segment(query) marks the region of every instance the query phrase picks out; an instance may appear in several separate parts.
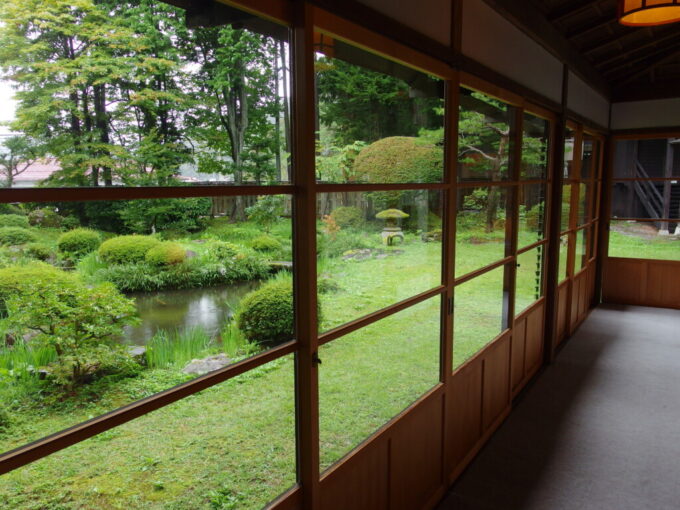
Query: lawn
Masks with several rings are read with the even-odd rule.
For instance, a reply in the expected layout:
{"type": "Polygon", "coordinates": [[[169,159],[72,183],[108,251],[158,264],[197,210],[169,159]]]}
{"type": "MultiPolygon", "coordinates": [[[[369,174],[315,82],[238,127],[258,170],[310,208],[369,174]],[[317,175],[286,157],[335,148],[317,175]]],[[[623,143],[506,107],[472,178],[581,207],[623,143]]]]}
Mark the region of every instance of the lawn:
{"type": "MultiPolygon", "coordinates": [[[[165,509],[204,508],[260,508],[295,483],[294,382],[293,356],[288,356],[3,476],[0,480],[0,507],[40,509],[123,508],[165,509]]],[[[440,297],[435,297],[327,344],[320,349],[320,429],[322,470],[328,468],[439,381],[440,297]]],[[[387,248],[374,240],[367,243],[369,256],[338,256],[319,259],[320,282],[327,280],[329,289],[320,295],[322,314],[321,330],[327,330],[441,284],[441,242],[422,242],[418,236],[408,234],[403,244],[387,248]]],[[[13,408],[21,410],[8,432],[0,435],[0,450],[7,450],[170,387],[191,378],[173,369],[146,369],[136,377],[86,385],[77,395],[59,399],[49,395],[34,399],[18,396],[13,408]]],[[[502,267],[457,287],[455,309],[454,366],[458,366],[501,332],[504,300],[502,267]]],[[[458,244],[457,262],[465,273],[487,264],[488,254],[499,252],[497,240],[482,242],[473,235],[458,244]]],[[[236,225],[217,220],[204,232],[180,241],[189,249],[201,252],[203,239],[213,236],[221,240],[253,237],[259,232],[250,225],[236,225]]],[[[536,253],[530,252],[518,272],[518,310],[533,299],[535,290],[536,253]]],[[[274,227],[273,233],[282,238],[290,235],[289,226],[274,227]]],[[[363,234],[378,237],[373,230],[363,234]]]]}
{"type": "Polygon", "coordinates": [[[655,228],[647,224],[628,222],[612,222],[609,244],[609,256],[614,257],[669,260],[680,260],[680,236],[658,236],[655,228]]]}

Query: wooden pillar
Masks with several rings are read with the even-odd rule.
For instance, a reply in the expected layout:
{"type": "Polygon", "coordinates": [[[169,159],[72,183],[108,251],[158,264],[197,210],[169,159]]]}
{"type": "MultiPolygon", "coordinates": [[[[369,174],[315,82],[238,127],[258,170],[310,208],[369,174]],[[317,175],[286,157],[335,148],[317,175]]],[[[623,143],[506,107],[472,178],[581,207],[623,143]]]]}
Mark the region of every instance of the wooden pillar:
{"type": "MultiPolygon", "coordinates": [[[[671,214],[671,188],[672,184],[670,180],[672,176],[673,166],[673,147],[670,142],[670,140],[667,140],[666,145],[666,151],[664,171],[664,176],[665,180],[663,186],[663,204],[662,219],[669,219],[671,214]]],[[[669,221],[663,221],[659,231],[659,235],[669,235],[669,221]]]]}

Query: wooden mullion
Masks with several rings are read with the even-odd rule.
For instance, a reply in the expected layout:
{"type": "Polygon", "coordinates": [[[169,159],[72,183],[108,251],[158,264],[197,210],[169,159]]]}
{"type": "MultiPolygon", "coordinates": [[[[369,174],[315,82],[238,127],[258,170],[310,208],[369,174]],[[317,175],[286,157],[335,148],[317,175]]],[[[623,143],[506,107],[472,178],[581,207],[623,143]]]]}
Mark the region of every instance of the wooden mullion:
{"type": "Polygon", "coordinates": [[[543,184],[549,182],[545,179],[530,179],[526,180],[514,179],[513,180],[497,181],[459,181],[457,187],[460,188],[468,188],[491,187],[508,187],[520,185],[543,184]]]}
{"type": "Polygon", "coordinates": [[[294,203],[294,266],[295,328],[299,346],[296,358],[296,389],[297,465],[303,510],[318,510],[320,503],[319,471],[320,467],[319,436],[318,347],[316,240],[315,111],[315,93],[312,7],[303,0],[295,0],[294,11],[292,55],[293,169],[294,182],[298,189],[294,203]]]}
{"type": "Polygon", "coordinates": [[[463,275],[459,277],[455,278],[455,286],[457,286],[467,282],[475,278],[491,271],[512,262],[515,258],[513,255],[509,255],[500,260],[487,265],[479,269],[463,275]]]}
{"type": "MultiPolygon", "coordinates": [[[[519,184],[510,189],[511,201],[510,211],[506,216],[506,234],[509,240],[509,250],[507,254],[515,257],[514,262],[505,266],[504,286],[508,296],[507,323],[509,329],[514,328],[515,308],[515,298],[517,267],[517,260],[519,221],[519,184]]],[[[516,107],[513,111],[513,117],[511,136],[513,140],[513,152],[511,156],[512,165],[510,171],[513,180],[519,182],[521,173],[522,155],[523,125],[524,112],[523,108],[516,107]]]]}
{"type": "Polygon", "coordinates": [[[392,191],[405,190],[405,191],[418,190],[443,190],[447,189],[447,184],[443,182],[439,183],[376,183],[354,184],[345,184],[339,183],[335,184],[327,183],[320,183],[316,185],[316,192],[321,193],[348,192],[392,191]]]}
{"type": "Polygon", "coordinates": [[[544,239],[539,241],[538,241],[529,245],[519,248],[518,249],[516,253],[518,256],[525,253],[537,248],[537,247],[542,246],[548,244],[548,239],[544,239]]]}

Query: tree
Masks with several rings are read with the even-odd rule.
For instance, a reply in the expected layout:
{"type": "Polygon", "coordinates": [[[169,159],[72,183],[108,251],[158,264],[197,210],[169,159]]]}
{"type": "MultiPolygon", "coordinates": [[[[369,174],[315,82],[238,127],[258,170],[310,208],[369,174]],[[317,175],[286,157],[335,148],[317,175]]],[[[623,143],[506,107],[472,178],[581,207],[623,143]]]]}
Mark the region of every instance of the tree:
{"type": "Polygon", "coordinates": [[[24,172],[33,165],[38,158],[39,154],[38,147],[28,138],[24,136],[13,136],[4,141],[0,150],[0,174],[4,180],[3,186],[9,188],[13,186],[16,177],[24,172]]]}

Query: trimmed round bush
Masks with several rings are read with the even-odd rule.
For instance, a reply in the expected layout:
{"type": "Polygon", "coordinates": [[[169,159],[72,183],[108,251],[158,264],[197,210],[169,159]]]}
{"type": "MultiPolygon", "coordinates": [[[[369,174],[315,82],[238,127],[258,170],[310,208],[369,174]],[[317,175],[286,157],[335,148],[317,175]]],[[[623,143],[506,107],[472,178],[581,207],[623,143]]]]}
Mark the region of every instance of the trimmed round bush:
{"type": "Polygon", "coordinates": [[[360,228],[364,222],[364,215],[361,209],[357,207],[347,206],[342,206],[333,210],[330,215],[337,225],[342,228],[360,228]]]}
{"type": "Polygon", "coordinates": [[[112,238],[106,241],[99,247],[98,254],[102,261],[109,264],[129,264],[144,261],[147,252],[161,242],[151,236],[130,235],[112,238]]]}
{"type": "Polygon", "coordinates": [[[62,217],[53,210],[48,208],[43,208],[39,209],[36,209],[30,212],[28,216],[29,225],[47,228],[60,228],[62,221],[62,217]]]}
{"type": "Polygon", "coordinates": [[[236,318],[237,326],[248,340],[262,343],[276,344],[285,342],[293,338],[294,321],[292,280],[288,279],[278,279],[266,283],[258,289],[246,295],[239,304],[239,311],[236,318]]]}
{"type": "Polygon", "coordinates": [[[78,259],[96,250],[101,245],[101,237],[98,232],[88,229],[81,228],[72,230],[61,235],[57,241],[57,245],[60,252],[72,258],[78,259]]]}
{"type": "Polygon", "coordinates": [[[29,223],[28,218],[25,216],[14,214],[4,214],[0,216],[0,227],[14,227],[29,228],[29,223]]]}
{"type": "Polygon", "coordinates": [[[62,218],[61,228],[65,230],[73,230],[81,226],[80,220],[75,216],[66,216],[62,218]]]}
{"type": "Polygon", "coordinates": [[[232,243],[220,241],[215,241],[210,243],[207,250],[210,255],[214,258],[220,261],[231,259],[237,256],[241,251],[238,246],[232,243]]]}
{"type": "Polygon", "coordinates": [[[377,141],[361,150],[354,162],[354,171],[359,181],[378,183],[438,182],[443,178],[443,149],[415,137],[388,137],[377,141]]]}
{"type": "Polygon", "coordinates": [[[52,251],[49,246],[43,243],[30,243],[24,246],[23,250],[26,255],[31,258],[42,261],[47,261],[52,255],[52,251]]]}
{"type": "Polygon", "coordinates": [[[254,250],[261,252],[274,252],[282,250],[283,246],[277,239],[271,236],[266,235],[262,235],[255,238],[251,241],[251,245],[254,250]]]}
{"type": "Polygon", "coordinates": [[[36,241],[36,237],[32,232],[27,229],[19,227],[2,227],[0,230],[0,244],[12,246],[13,245],[20,245],[36,241]]]}
{"type": "Polygon", "coordinates": [[[177,243],[171,242],[163,242],[146,251],[145,259],[147,263],[156,266],[169,266],[182,263],[186,257],[186,251],[182,246],[177,243]]]}

